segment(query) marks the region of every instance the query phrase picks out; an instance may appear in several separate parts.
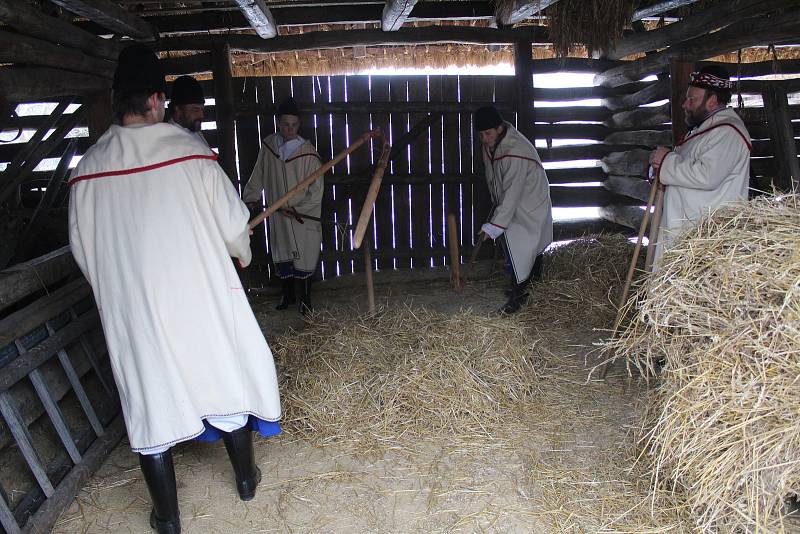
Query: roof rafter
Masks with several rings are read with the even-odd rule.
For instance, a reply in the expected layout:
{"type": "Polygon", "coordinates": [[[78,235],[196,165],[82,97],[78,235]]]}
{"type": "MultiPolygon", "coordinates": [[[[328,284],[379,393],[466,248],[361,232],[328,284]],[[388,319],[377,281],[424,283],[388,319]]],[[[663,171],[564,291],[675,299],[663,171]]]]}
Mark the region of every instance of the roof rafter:
{"type": "Polygon", "coordinates": [[[56,4],[77,15],[91,20],[116,33],[129,36],[137,40],[152,41],[158,39],[158,33],[149,23],[109,0],[51,0],[56,4]]]}
{"type": "Polygon", "coordinates": [[[698,0],[665,0],[649,6],[638,9],[635,11],[632,17],[632,21],[640,20],[644,18],[657,16],[677,8],[694,3],[698,0]]]}
{"type": "Polygon", "coordinates": [[[529,18],[539,12],[556,3],[559,0],[516,0],[512,3],[502,2],[497,3],[495,18],[498,24],[502,26],[507,26],[515,24],[529,18]]]}
{"type": "Polygon", "coordinates": [[[236,0],[236,3],[250,25],[262,39],[269,39],[277,36],[277,26],[274,18],[270,11],[266,6],[263,0],[236,0]]]}
{"type": "Polygon", "coordinates": [[[406,21],[409,15],[417,2],[417,0],[387,0],[382,12],[381,27],[383,31],[395,31],[401,28],[406,21]]]}

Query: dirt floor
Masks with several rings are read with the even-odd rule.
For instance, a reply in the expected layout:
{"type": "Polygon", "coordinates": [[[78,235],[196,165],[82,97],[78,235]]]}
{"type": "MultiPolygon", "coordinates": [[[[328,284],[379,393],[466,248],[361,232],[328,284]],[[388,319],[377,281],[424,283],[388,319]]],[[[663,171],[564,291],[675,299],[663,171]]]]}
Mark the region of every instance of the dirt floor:
{"type": "MultiPolygon", "coordinates": [[[[629,470],[634,444],[631,426],[642,389],[616,369],[607,381],[587,380],[586,354],[601,334],[579,324],[545,329],[539,347],[552,352],[555,366],[544,392],[519,418],[527,431],[469,442],[421,442],[414,448],[390,448],[384,453],[364,457],[334,443],[321,448],[287,435],[267,440],[257,437],[256,458],[264,476],[255,499],[247,504],[238,500],[223,444],[185,443],[175,449],[175,460],[183,527],[185,533],[280,532],[659,532],[688,530],[679,517],[669,511],[649,508],[646,479],[629,470]]],[[[135,456],[124,440],[61,516],[53,533],[147,533],[150,503],[135,456]]],[[[392,306],[404,301],[447,313],[469,306],[478,314],[489,314],[502,303],[504,282],[488,262],[477,267],[475,278],[460,295],[451,291],[447,272],[442,269],[408,272],[378,272],[375,276],[378,305],[392,306]]],[[[313,297],[316,306],[332,307],[351,306],[367,307],[362,274],[342,279],[316,284],[313,297]]],[[[269,339],[305,324],[295,310],[274,311],[278,291],[251,297],[256,314],[269,339]]]]}

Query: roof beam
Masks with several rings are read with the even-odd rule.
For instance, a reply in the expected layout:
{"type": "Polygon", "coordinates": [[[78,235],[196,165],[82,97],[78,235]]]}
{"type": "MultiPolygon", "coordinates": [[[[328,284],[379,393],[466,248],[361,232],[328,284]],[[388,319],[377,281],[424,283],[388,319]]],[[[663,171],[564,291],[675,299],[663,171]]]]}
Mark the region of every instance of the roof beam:
{"type": "Polygon", "coordinates": [[[677,8],[694,3],[698,0],[665,0],[643,8],[636,10],[632,17],[632,21],[640,20],[644,18],[657,16],[677,8]]]}
{"type": "Polygon", "coordinates": [[[236,3],[250,25],[262,39],[270,39],[277,36],[277,26],[273,17],[270,11],[266,6],[263,0],[236,0],[236,3]]]}
{"type": "Polygon", "coordinates": [[[158,39],[158,34],[155,29],[141,18],[108,0],[51,0],[56,4],[77,15],[94,21],[114,33],[128,36],[136,40],[151,41],[158,39]]]}
{"type": "Polygon", "coordinates": [[[401,28],[406,21],[409,15],[417,2],[417,0],[387,0],[382,12],[381,27],[383,31],[395,31],[401,28]]]}
{"type": "Polygon", "coordinates": [[[559,0],[516,0],[512,3],[508,2],[498,2],[495,15],[497,23],[502,26],[507,26],[515,24],[529,18],[553,4],[559,0]]]}

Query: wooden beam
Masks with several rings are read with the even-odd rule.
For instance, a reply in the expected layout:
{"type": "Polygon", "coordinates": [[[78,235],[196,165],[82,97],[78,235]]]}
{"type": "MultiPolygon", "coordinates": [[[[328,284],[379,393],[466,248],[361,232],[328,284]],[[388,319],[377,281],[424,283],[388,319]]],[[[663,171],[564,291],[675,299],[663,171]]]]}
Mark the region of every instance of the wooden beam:
{"type": "Polygon", "coordinates": [[[621,62],[604,59],[584,58],[573,58],[565,57],[563,58],[537,59],[533,60],[535,72],[540,73],[569,72],[584,73],[598,73],[620,65],[621,62]]]}
{"type": "Polygon", "coordinates": [[[125,35],[137,40],[152,41],[158,39],[158,33],[152,26],[141,18],[131,13],[127,10],[108,0],[51,0],[52,2],[77,15],[94,21],[116,34],[125,35]]]}
{"type": "Polygon", "coordinates": [[[785,60],[744,63],[709,62],[707,61],[697,62],[694,66],[698,69],[711,64],[725,66],[730,72],[732,76],[743,77],[749,77],[779,74],[783,74],[800,73],[800,59],[785,59],[785,60]]]}
{"type": "Polygon", "coordinates": [[[186,56],[162,58],[160,61],[165,74],[170,75],[191,75],[211,72],[211,66],[212,60],[210,52],[186,56]]]}
{"type": "Polygon", "coordinates": [[[520,132],[528,139],[534,139],[534,91],[533,82],[532,43],[528,40],[521,40],[516,42],[514,46],[515,90],[517,117],[517,126],[520,132]]]}
{"type": "Polygon", "coordinates": [[[65,21],[55,17],[48,16],[30,6],[26,3],[13,0],[0,0],[0,21],[25,34],[54,43],[78,49],[92,56],[115,60],[119,52],[117,44],[109,40],[100,38],[65,21]]]}
{"type": "Polygon", "coordinates": [[[649,196],[650,184],[648,180],[636,177],[613,175],[609,175],[607,179],[603,182],[603,186],[611,192],[637,199],[646,204],[649,196]]]}
{"type": "Polygon", "coordinates": [[[698,0],[665,0],[643,8],[637,9],[632,16],[632,21],[637,21],[649,17],[655,17],[667,12],[695,2],[698,0]]]}
{"type": "Polygon", "coordinates": [[[32,294],[42,290],[44,286],[48,287],[55,283],[75,275],[79,270],[73,259],[69,246],[65,246],[41,257],[8,268],[0,271],[0,310],[4,310],[32,294]]]}
{"type": "Polygon", "coordinates": [[[666,103],[660,106],[648,107],[642,107],[632,110],[615,113],[603,123],[610,128],[621,129],[644,128],[659,126],[670,121],[670,104],[666,103]]]}
{"type": "Polygon", "coordinates": [[[609,144],[623,145],[627,144],[654,147],[661,145],[667,146],[672,144],[672,133],[668,130],[631,130],[627,131],[614,132],[603,139],[603,142],[609,144]]]}
{"type": "Polygon", "coordinates": [[[645,32],[634,33],[624,37],[617,43],[615,48],[606,53],[607,59],[618,59],[630,55],[668,47],[690,39],[702,36],[736,22],[782,8],[799,4],[794,0],[731,0],[718,3],[692,16],[657,29],[645,32]]]}
{"type": "Polygon", "coordinates": [[[641,149],[635,149],[622,152],[613,152],[606,155],[601,158],[601,164],[603,169],[607,174],[612,175],[634,176],[646,178],[649,166],[648,159],[651,150],[641,149]]]}
{"type": "Polygon", "coordinates": [[[397,31],[402,27],[418,0],[386,0],[382,13],[381,22],[381,30],[388,32],[397,31]]]}
{"type": "Polygon", "coordinates": [[[663,51],[651,54],[646,57],[606,71],[595,77],[595,84],[612,87],[639,80],[647,76],[665,72],[671,58],[681,58],[694,61],[730,52],[741,48],[793,38],[800,38],[800,9],[774,13],[735,23],[714,33],[712,39],[707,36],[698,37],[670,47],[663,51]]]}
{"type": "Polygon", "coordinates": [[[12,67],[0,69],[0,93],[10,102],[40,102],[52,98],[64,96],[85,95],[109,88],[111,84],[109,79],[92,75],[45,67],[12,67]]]}
{"type": "Polygon", "coordinates": [[[265,4],[263,0],[235,0],[240,10],[251,26],[262,39],[270,39],[277,36],[277,25],[270,11],[265,4]]]}
{"type": "Polygon", "coordinates": [[[53,67],[73,71],[92,74],[111,79],[115,66],[112,61],[90,56],[76,49],[58,45],[36,38],[0,30],[0,63],[10,63],[53,67]]]}
{"type": "Polygon", "coordinates": [[[212,57],[214,89],[217,116],[216,120],[218,135],[219,161],[221,166],[235,186],[238,182],[236,164],[235,141],[235,117],[230,56],[230,47],[224,44],[215,47],[212,51],[212,57]]]}
{"type": "Polygon", "coordinates": [[[547,43],[546,32],[538,27],[530,27],[500,30],[491,28],[462,26],[426,26],[428,27],[405,28],[392,32],[386,32],[372,29],[337,31],[320,31],[294,35],[279,36],[269,40],[263,40],[256,36],[242,35],[208,35],[188,37],[172,37],[159,40],[155,45],[158,51],[211,50],[215,43],[226,43],[230,45],[231,50],[258,53],[265,53],[363,46],[445,43],[476,44],[510,44],[521,38],[531,38],[533,43],[547,43]]]}
{"type": "Polygon", "coordinates": [[[92,146],[108,129],[113,121],[113,116],[111,90],[104,90],[95,93],[86,99],[87,115],[87,122],[89,133],[89,142],[92,146]]]}
{"type": "Polygon", "coordinates": [[[763,94],[766,118],[769,127],[777,165],[777,174],[773,182],[776,187],[785,192],[797,192],[800,179],[800,165],[798,161],[798,154],[788,107],[788,97],[786,91],[779,87],[773,85],[768,87],[763,94]]]}
{"type": "Polygon", "coordinates": [[[640,90],[635,93],[606,98],[602,101],[604,106],[614,111],[634,108],[668,98],[669,95],[668,82],[659,80],[640,90]]]}
{"type": "Polygon", "coordinates": [[[640,228],[642,220],[644,214],[644,210],[634,206],[610,205],[601,208],[600,213],[603,218],[609,221],[622,226],[636,230],[640,228]]]}
{"type": "Polygon", "coordinates": [[[692,71],[692,63],[674,60],[670,62],[670,95],[672,138],[677,142],[683,139],[688,130],[688,126],[685,121],[685,116],[682,107],[690,79],[690,75],[692,71]]]}
{"type": "Polygon", "coordinates": [[[515,0],[512,2],[496,2],[495,18],[498,24],[502,26],[510,26],[529,18],[557,2],[559,0],[515,0]]]}

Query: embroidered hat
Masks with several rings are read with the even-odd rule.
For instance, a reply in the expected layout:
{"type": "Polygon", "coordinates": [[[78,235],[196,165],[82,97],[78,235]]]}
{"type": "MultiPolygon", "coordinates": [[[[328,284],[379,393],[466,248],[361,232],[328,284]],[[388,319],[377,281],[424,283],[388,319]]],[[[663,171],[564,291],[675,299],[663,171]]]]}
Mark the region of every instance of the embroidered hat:
{"type": "Polygon", "coordinates": [[[128,92],[139,91],[149,91],[166,93],[166,83],[159,59],[151,49],[141,44],[134,44],[123,49],[120,53],[117,66],[114,75],[112,88],[116,91],[124,91],[128,92]]]}
{"type": "Polygon", "coordinates": [[[277,109],[277,116],[279,117],[283,115],[291,115],[299,117],[300,115],[299,110],[297,104],[293,98],[289,97],[280,102],[277,109]]]}
{"type": "Polygon", "coordinates": [[[475,128],[478,132],[500,127],[499,126],[503,123],[503,119],[497,109],[493,106],[486,106],[478,109],[474,114],[474,120],[475,128]]]}
{"type": "Polygon", "coordinates": [[[190,76],[184,75],[176,79],[172,86],[172,94],[170,106],[190,104],[204,104],[205,100],[203,90],[198,81],[190,76]]]}
{"type": "Polygon", "coordinates": [[[716,90],[728,91],[732,89],[732,84],[730,80],[730,75],[726,69],[719,65],[711,65],[703,67],[700,71],[690,73],[690,78],[689,85],[700,88],[716,90]]]}

